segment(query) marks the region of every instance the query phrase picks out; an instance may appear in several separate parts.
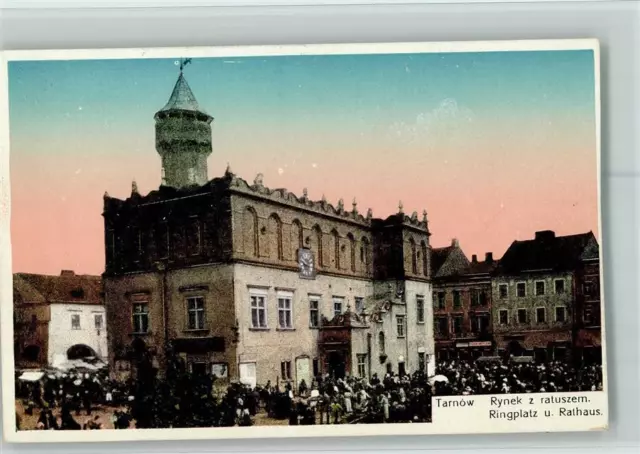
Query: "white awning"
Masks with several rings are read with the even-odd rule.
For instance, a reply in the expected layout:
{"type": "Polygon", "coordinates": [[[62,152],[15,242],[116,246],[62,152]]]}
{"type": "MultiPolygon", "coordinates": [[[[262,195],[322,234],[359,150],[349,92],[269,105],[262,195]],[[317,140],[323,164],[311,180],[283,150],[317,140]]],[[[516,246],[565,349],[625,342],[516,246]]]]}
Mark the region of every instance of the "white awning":
{"type": "Polygon", "coordinates": [[[29,371],[22,373],[19,378],[19,380],[34,382],[38,381],[44,376],[44,372],[38,371],[29,371]]]}

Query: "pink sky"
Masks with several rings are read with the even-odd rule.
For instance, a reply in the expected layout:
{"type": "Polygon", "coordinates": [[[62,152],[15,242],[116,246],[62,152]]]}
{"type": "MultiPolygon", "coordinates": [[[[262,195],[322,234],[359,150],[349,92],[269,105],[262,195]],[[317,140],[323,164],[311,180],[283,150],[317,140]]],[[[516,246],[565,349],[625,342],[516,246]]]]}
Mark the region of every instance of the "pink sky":
{"type": "MultiPolygon", "coordinates": [[[[265,184],[272,188],[285,187],[299,195],[306,186],[311,198],[318,200],[324,195],[334,204],[342,197],[348,207],[355,196],[361,213],[371,206],[376,217],[385,217],[395,212],[401,199],[406,213],[428,211],[433,247],[446,246],[455,236],[468,256],[492,251],[499,258],[513,240],[531,238],[536,230],[553,229],[558,235],[592,231],[597,234],[597,203],[595,153],[589,139],[564,132],[553,136],[555,146],[547,148],[549,136],[534,138],[526,142],[497,131],[484,130],[473,138],[475,159],[470,159],[458,140],[431,140],[428,144],[404,138],[375,143],[366,139],[351,140],[347,137],[327,137],[322,141],[313,141],[301,152],[301,145],[279,152],[282,140],[255,140],[254,148],[239,150],[225,144],[216,147],[209,161],[209,177],[221,176],[228,161],[234,172],[251,182],[258,172],[263,173],[265,184]],[[365,158],[369,154],[387,159],[371,161],[365,158]]],[[[48,155],[26,155],[12,161],[12,230],[14,269],[20,272],[57,273],[62,269],[72,269],[82,273],[100,274],[104,269],[102,196],[106,189],[112,197],[128,197],[134,177],[143,194],[158,187],[160,179],[160,160],[153,148],[153,133],[138,143],[136,137],[121,136],[124,149],[114,151],[79,135],[71,143],[71,148],[59,149],[53,141],[48,155]],[[131,144],[142,146],[145,152],[126,153],[131,144]],[[83,152],[89,146],[93,147],[91,154],[83,152]]]]}

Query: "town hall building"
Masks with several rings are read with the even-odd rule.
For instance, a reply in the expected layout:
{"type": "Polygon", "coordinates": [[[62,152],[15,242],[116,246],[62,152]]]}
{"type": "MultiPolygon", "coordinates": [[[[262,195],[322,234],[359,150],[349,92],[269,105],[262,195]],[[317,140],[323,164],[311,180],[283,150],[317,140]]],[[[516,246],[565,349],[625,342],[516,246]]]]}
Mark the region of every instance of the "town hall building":
{"type": "Polygon", "coordinates": [[[156,115],[156,148],[162,160],[162,183],[158,189],[142,196],[134,183],[130,197],[123,201],[105,194],[104,205],[106,269],[103,277],[109,334],[110,363],[119,376],[134,368],[136,353],[147,351],[162,374],[167,343],[185,360],[190,370],[252,385],[288,381],[310,383],[314,376],[327,373],[337,377],[423,371],[431,375],[435,367],[429,231],[426,213],[406,215],[401,203],[397,212],[385,218],[374,218],[370,209],[362,214],[355,201],[347,208],[341,199],[337,204],[310,200],[305,188],[302,195],[267,187],[260,174],[250,183],[234,174],[229,166],[222,176],[208,180],[207,157],[212,153],[211,136],[212,117],[200,107],[181,71],[168,103],[156,115]]]}

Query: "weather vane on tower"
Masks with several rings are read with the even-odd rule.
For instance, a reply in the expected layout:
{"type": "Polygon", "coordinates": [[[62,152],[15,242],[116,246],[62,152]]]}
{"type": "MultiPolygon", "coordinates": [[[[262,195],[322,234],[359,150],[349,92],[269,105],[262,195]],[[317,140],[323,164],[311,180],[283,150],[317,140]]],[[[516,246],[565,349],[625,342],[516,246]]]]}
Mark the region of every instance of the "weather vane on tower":
{"type": "Polygon", "coordinates": [[[176,63],[176,65],[179,65],[180,71],[182,73],[187,64],[193,63],[191,58],[182,58],[174,63],[176,63]]]}

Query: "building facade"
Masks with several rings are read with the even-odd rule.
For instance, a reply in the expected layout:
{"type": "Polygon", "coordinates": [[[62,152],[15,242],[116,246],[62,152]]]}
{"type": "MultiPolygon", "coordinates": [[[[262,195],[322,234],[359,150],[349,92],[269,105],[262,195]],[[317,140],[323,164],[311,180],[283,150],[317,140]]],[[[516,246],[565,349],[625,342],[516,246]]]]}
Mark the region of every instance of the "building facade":
{"type": "Polygon", "coordinates": [[[434,248],[432,254],[434,324],[436,357],[439,362],[454,359],[473,359],[483,356],[491,356],[494,352],[491,312],[491,275],[497,263],[493,258],[492,253],[487,253],[484,261],[478,261],[474,254],[470,262],[460,247],[459,243],[455,238],[450,246],[442,248],[434,248]]]}
{"type": "Polygon", "coordinates": [[[131,196],[124,201],[104,195],[106,269],[104,275],[112,360],[116,373],[130,370],[137,352],[144,348],[155,357],[154,364],[162,370],[164,349],[169,342],[193,372],[211,374],[253,385],[279,381],[308,382],[319,373],[361,375],[433,367],[433,343],[431,299],[429,231],[426,218],[399,212],[384,219],[373,218],[371,211],[361,215],[355,202],[347,209],[341,199],[335,206],[324,200],[310,201],[306,189],[300,197],[284,189],[268,189],[259,174],[251,185],[227,168],[223,176],[206,181],[206,155],[211,152],[210,117],[200,109],[182,73],[167,104],[156,116],[156,145],[163,162],[163,185],[143,197],[133,183],[131,196]]]}
{"type": "Polygon", "coordinates": [[[71,360],[86,358],[97,358],[105,362],[108,360],[108,352],[105,309],[103,302],[101,278],[97,276],[77,275],[72,271],[65,270],[58,276],[54,276],[20,273],[15,274],[13,279],[14,295],[14,316],[15,360],[17,369],[27,369],[51,367],[56,368],[71,360]]]}
{"type": "Polygon", "coordinates": [[[531,240],[513,242],[500,261],[492,283],[493,313],[493,326],[498,352],[518,356],[523,355],[532,356],[539,361],[576,359],[574,347],[582,345],[587,348],[587,355],[599,356],[599,323],[598,319],[600,299],[595,289],[599,284],[599,254],[597,241],[593,233],[557,237],[553,231],[541,231],[531,240]]]}

